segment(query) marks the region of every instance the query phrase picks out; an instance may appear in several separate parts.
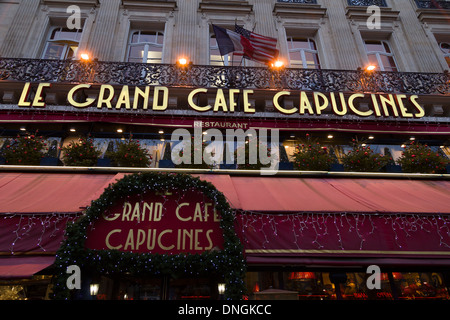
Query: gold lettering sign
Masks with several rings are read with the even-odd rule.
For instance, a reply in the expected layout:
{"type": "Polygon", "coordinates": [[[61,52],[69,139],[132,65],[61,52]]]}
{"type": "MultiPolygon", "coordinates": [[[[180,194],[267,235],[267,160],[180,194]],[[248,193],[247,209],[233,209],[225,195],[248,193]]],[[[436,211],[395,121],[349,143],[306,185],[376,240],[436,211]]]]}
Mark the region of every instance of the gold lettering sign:
{"type": "MultiPolygon", "coordinates": [[[[341,92],[332,92],[328,93],[303,91],[283,91],[267,94],[272,96],[272,104],[276,111],[287,116],[296,115],[323,115],[327,110],[338,116],[352,115],[364,118],[372,116],[379,117],[414,118],[421,118],[425,116],[425,110],[418,101],[419,97],[415,95],[395,94],[373,94],[361,93],[345,94],[341,92]]],[[[102,111],[126,109],[130,111],[139,109],[146,110],[150,108],[154,111],[166,111],[169,106],[170,91],[168,87],[161,86],[131,87],[127,85],[116,87],[109,84],[100,85],[95,91],[91,84],[79,84],[72,87],[67,94],[67,102],[75,108],[86,108],[94,106],[102,111]]],[[[255,94],[254,90],[245,89],[197,88],[191,90],[187,96],[187,107],[193,111],[202,113],[211,111],[215,114],[232,114],[239,111],[251,115],[257,113],[255,94]],[[211,104],[205,103],[210,97],[214,97],[211,104]],[[242,109],[238,110],[240,100],[242,109]]],[[[34,99],[30,99],[31,83],[25,84],[17,106],[28,108],[32,107],[45,108],[45,90],[52,87],[50,83],[41,83],[34,89],[35,93],[34,99]]]]}

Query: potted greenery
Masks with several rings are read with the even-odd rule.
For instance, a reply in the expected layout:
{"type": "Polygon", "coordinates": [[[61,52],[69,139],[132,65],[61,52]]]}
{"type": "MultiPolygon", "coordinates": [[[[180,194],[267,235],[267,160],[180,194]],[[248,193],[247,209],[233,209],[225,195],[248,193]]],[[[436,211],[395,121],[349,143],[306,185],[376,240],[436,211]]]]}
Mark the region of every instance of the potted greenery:
{"type": "Polygon", "coordinates": [[[364,144],[353,139],[353,148],[348,153],[343,156],[343,163],[345,171],[360,172],[375,172],[379,171],[389,163],[389,157],[374,152],[369,146],[365,146],[364,144]]]}
{"type": "MultiPolygon", "coordinates": [[[[263,143],[256,138],[253,138],[247,141],[246,141],[245,145],[238,147],[235,152],[235,157],[237,164],[237,169],[248,170],[259,170],[263,168],[270,168],[270,163],[265,164],[261,163],[260,159],[261,155],[265,153],[268,158],[272,161],[272,156],[273,157],[271,149],[267,144],[263,143]],[[257,151],[255,155],[256,157],[256,161],[250,157],[250,152],[256,142],[257,151]],[[244,163],[239,163],[242,162],[242,156],[244,160],[244,163]]],[[[276,159],[277,161],[280,159],[276,159]]]]}
{"type": "Polygon", "coordinates": [[[45,153],[46,144],[42,137],[43,136],[30,135],[22,136],[18,135],[16,138],[5,143],[8,143],[2,151],[2,155],[5,160],[5,164],[10,165],[39,165],[45,153]]]}
{"type": "Polygon", "coordinates": [[[446,169],[447,164],[449,164],[449,159],[447,159],[437,151],[433,151],[429,146],[418,143],[414,141],[405,147],[405,149],[402,153],[401,157],[397,161],[402,167],[403,172],[414,173],[444,173],[446,169]]]}
{"type": "Polygon", "coordinates": [[[100,151],[95,147],[92,138],[79,138],[77,142],[71,142],[65,147],[61,148],[63,155],[62,160],[66,166],[96,166],[97,162],[100,155],[100,151]]]}
{"type": "Polygon", "coordinates": [[[111,159],[113,165],[121,167],[147,167],[151,164],[152,158],[148,151],[140,145],[139,140],[134,140],[130,139],[117,143],[115,150],[106,154],[107,158],[111,159]]]}
{"type": "Polygon", "coordinates": [[[294,168],[298,170],[311,171],[328,171],[330,170],[333,159],[327,147],[320,145],[320,143],[316,141],[311,141],[310,135],[306,133],[307,141],[296,146],[296,150],[294,154],[294,168]]]}
{"type": "MultiPolygon", "coordinates": [[[[207,145],[203,140],[201,146],[201,152],[202,158],[201,156],[202,163],[195,163],[195,156],[194,154],[200,150],[194,138],[195,137],[191,137],[190,150],[186,150],[188,145],[186,143],[186,147],[180,148],[178,152],[172,150],[171,156],[178,160],[180,159],[189,158],[191,163],[186,163],[182,162],[179,164],[175,164],[175,168],[180,168],[203,169],[212,169],[214,166],[214,164],[208,164],[213,162],[212,158],[209,157],[214,157],[214,155],[207,152],[205,154],[205,149],[207,145]],[[188,158],[185,153],[186,151],[190,153],[188,158]],[[208,158],[204,158],[207,156],[208,158]]],[[[175,161],[178,162],[180,161],[175,161]]]]}

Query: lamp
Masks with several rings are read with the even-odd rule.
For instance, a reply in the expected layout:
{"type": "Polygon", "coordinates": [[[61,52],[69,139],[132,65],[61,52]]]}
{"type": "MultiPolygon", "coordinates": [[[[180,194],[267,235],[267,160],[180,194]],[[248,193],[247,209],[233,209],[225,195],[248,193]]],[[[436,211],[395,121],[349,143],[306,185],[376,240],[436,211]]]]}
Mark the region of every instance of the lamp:
{"type": "Polygon", "coordinates": [[[366,67],[366,71],[374,71],[376,68],[376,66],[374,65],[370,65],[366,67]]]}
{"type": "Polygon", "coordinates": [[[90,292],[91,296],[96,296],[98,293],[99,288],[99,284],[93,283],[91,283],[90,286],[90,292]]]}
{"type": "Polygon", "coordinates": [[[218,291],[219,295],[223,295],[225,292],[226,287],[225,283],[218,283],[218,291]]]}
{"type": "Polygon", "coordinates": [[[90,57],[88,53],[82,53],[80,56],[82,60],[87,61],[91,60],[90,59],[90,57]]]}

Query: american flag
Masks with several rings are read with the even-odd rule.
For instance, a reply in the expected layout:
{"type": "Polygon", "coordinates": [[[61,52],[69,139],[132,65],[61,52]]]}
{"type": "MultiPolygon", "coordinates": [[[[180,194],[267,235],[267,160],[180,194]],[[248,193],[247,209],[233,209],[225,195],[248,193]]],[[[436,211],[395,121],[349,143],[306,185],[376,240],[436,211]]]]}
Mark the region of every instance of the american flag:
{"type": "MultiPolygon", "coordinates": [[[[243,28],[235,24],[235,32],[242,36],[241,43],[244,47],[243,54],[244,58],[266,64],[273,62],[277,58],[280,50],[276,49],[277,43],[277,39],[260,35],[243,28]]],[[[237,51],[233,54],[239,54],[237,51]]]]}

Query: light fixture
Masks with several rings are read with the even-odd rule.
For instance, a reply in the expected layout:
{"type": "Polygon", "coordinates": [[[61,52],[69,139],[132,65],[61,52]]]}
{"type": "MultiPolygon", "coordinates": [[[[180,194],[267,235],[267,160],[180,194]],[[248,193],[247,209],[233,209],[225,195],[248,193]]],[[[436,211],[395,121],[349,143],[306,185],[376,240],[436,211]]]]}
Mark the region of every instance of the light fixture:
{"type": "Polygon", "coordinates": [[[164,134],[164,131],[163,130],[159,130],[158,134],[159,133],[160,134],[164,134]]]}
{"type": "Polygon", "coordinates": [[[446,147],[443,145],[441,145],[440,148],[443,149],[446,147]]]}
{"type": "Polygon", "coordinates": [[[408,140],[413,141],[415,140],[415,137],[409,137],[411,138],[408,140]]]}
{"type": "Polygon", "coordinates": [[[365,143],[364,143],[360,145],[364,147],[368,145],[365,143]]]}
{"type": "Polygon", "coordinates": [[[90,59],[90,58],[89,54],[85,53],[82,53],[80,56],[82,60],[87,61],[91,60],[90,59]]]}
{"type": "Polygon", "coordinates": [[[90,286],[90,293],[92,296],[96,296],[98,293],[99,288],[99,284],[93,283],[91,283],[90,286]]]}
{"type": "Polygon", "coordinates": [[[331,134],[330,134],[326,137],[329,139],[333,139],[335,137],[331,134]]]}
{"type": "Polygon", "coordinates": [[[369,140],[373,140],[374,139],[374,135],[373,137],[372,135],[368,137],[369,140]]]}
{"type": "Polygon", "coordinates": [[[407,145],[403,144],[402,143],[401,148],[405,148],[406,146],[407,145]]]}
{"type": "Polygon", "coordinates": [[[225,292],[226,287],[225,283],[218,283],[218,291],[219,295],[223,295],[225,292]]]}
{"type": "Polygon", "coordinates": [[[117,133],[123,133],[123,129],[119,128],[118,130],[117,128],[117,133]]]}
{"type": "Polygon", "coordinates": [[[280,68],[284,67],[284,62],[280,60],[278,60],[274,62],[270,65],[274,68],[280,68]]]}
{"type": "Polygon", "coordinates": [[[21,126],[20,129],[20,131],[26,131],[26,127],[25,126],[21,126]]]}
{"type": "Polygon", "coordinates": [[[76,132],[76,129],[72,127],[68,130],[71,132],[76,132]]]}
{"type": "Polygon", "coordinates": [[[376,66],[374,65],[370,65],[366,67],[366,71],[374,71],[376,68],[376,66]]]}

